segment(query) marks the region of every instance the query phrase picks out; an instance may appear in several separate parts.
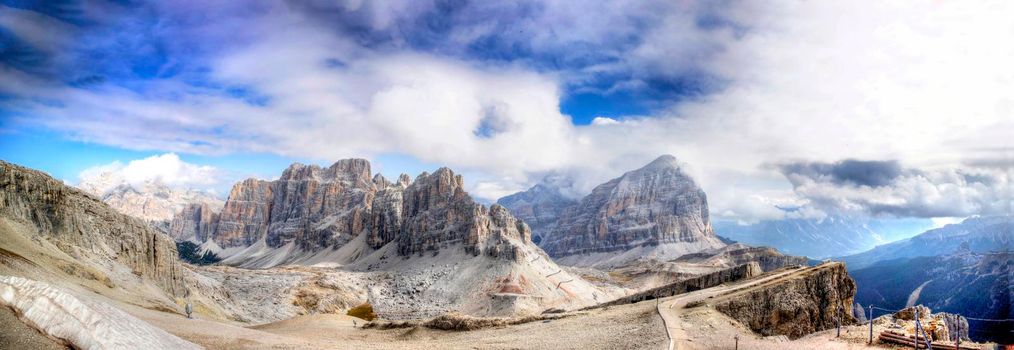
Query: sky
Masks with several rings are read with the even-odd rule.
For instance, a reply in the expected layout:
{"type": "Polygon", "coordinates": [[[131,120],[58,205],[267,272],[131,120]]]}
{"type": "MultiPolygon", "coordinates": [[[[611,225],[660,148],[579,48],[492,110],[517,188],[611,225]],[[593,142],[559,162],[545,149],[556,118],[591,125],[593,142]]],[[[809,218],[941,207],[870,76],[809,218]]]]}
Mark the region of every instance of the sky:
{"type": "Polygon", "coordinates": [[[1014,107],[1014,6],[1006,1],[767,1],[436,1],[16,1],[0,0],[0,159],[43,170],[72,185],[98,170],[129,172],[134,179],[161,179],[173,186],[209,190],[224,197],[233,182],[249,177],[274,178],[291,162],[326,165],[343,158],[366,158],[388,178],[447,166],[464,175],[468,192],[485,202],[528,188],[548,178],[570,177],[568,194],[578,196],[665,153],[675,155],[707,193],[713,219],[743,222],[840,214],[884,218],[924,218],[942,221],[976,215],[1008,214],[1012,211],[1014,107]]]}

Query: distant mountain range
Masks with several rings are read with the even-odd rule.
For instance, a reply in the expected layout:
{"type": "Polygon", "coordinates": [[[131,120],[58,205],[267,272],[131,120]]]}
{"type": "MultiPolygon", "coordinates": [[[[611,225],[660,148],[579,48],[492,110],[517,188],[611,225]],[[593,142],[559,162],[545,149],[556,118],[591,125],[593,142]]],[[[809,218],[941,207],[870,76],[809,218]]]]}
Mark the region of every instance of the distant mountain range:
{"type": "Polygon", "coordinates": [[[206,191],[173,188],[157,180],[150,180],[137,184],[128,183],[121,178],[107,173],[82,180],[76,187],[99,198],[104,202],[122,213],[151,222],[164,227],[173,218],[175,214],[191,204],[204,204],[211,210],[218,211],[223,206],[224,202],[213,194],[206,191]]]}
{"type": "Polygon", "coordinates": [[[868,251],[842,258],[851,269],[860,269],[881,261],[928,256],[938,256],[950,254],[956,252],[961,248],[976,253],[1011,251],[1011,244],[1014,234],[1011,216],[995,216],[993,217],[975,217],[967,219],[959,224],[950,224],[940,228],[930,230],[910,238],[891,243],[878,246],[868,251]]]}
{"type": "Polygon", "coordinates": [[[788,254],[808,256],[812,258],[822,258],[852,254],[868,250],[878,245],[909,237],[932,227],[932,221],[924,219],[869,219],[838,215],[832,215],[819,219],[795,219],[767,220],[748,225],[741,225],[735,222],[723,221],[715,222],[715,230],[719,235],[735,241],[751,245],[772,246],[788,254]]]}
{"type": "MultiPolygon", "coordinates": [[[[912,305],[922,304],[936,311],[955,313],[969,317],[995,319],[1014,319],[1014,309],[1011,304],[1014,293],[1014,268],[1014,253],[1010,242],[1014,237],[1014,218],[1008,216],[971,218],[962,222],[931,230],[911,238],[877,247],[869,251],[843,258],[858,286],[856,301],[865,306],[872,305],[888,309],[898,309],[912,305]]],[[[1007,342],[1014,342],[1014,323],[973,321],[969,320],[971,327],[970,336],[974,339],[1007,342]]]]}

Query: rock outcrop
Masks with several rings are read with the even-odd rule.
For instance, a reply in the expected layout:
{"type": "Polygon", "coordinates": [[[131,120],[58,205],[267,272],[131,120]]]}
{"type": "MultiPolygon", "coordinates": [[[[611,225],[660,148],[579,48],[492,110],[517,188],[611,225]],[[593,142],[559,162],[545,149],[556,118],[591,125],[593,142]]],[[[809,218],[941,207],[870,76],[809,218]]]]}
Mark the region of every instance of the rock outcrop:
{"type": "Polygon", "coordinates": [[[840,316],[842,326],[852,324],[856,321],[851,312],[856,290],[856,284],[847,273],[844,263],[832,262],[810,269],[802,276],[783,277],[763,284],[758,287],[724,296],[713,304],[715,309],[735,319],[755,332],[765,336],[783,335],[795,339],[814,332],[834,327],[840,316]]]}
{"type": "Polygon", "coordinates": [[[788,266],[804,266],[808,264],[810,260],[805,257],[786,255],[779,252],[775,249],[767,247],[752,247],[737,243],[726,246],[714,252],[707,252],[688,254],[673,261],[678,263],[683,262],[706,265],[717,266],[725,266],[730,267],[752,262],[757,262],[763,271],[771,271],[788,266]]]}
{"type": "Polygon", "coordinates": [[[271,182],[254,179],[248,179],[233,185],[228,198],[219,216],[218,222],[214,223],[215,231],[212,238],[219,246],[226,247],[248,246],[265,236],[268,228],[271,207],[273,199],[272,195],[273,191],[271,182]]]}
{"type": "Polygon", "coordinates": [[[168,233],[171,237],[178,241],[186,241],[203,242],[208,240],[215,233],[215,224],[218,222],[219,214],[216,210],[206,203],[193,203],[188,205],[181,211],[176,214],[170,222],[168,233]]]}
{"type": "Polygon", "coordinates": [[[465,191],[462,177],[444,167],[431,174],[423,173],[403,192],[404,204],[402,210],[404,220],[398,242],[400,254],[405,255],[437,250],[446,245],[456,243],[463,243],[467,251],[475,255],[486,254],[493,256],[502,256],[512,260],[519,258],[516,249],[507,241],[512,239],[524,243],[530,243],[530,229],[521,221],[516,219],[503,207],[495,204],[488,208],[473,201],[465,191]]]}
{"type": "MultiPolygon", "coordinates": [[[[948,313],[932,313],[931,309],[922,305],[913,306],[905,308],[893,314],[885,315],[873,320],[874,324],[883,325],[889,325],[893,324],[899,326],[901,330],[910,335],[916,333],[915,315],[918,309],[919,322],[922,328],[933,341],[948,340],[953,341],[957,335],[964,342],[970,341],[968,332],[969,328],[968,320],[964,317],[960,315],[948,313]]],[[[1000,333],[996,336],[1003,336],[1000,333]]]]}
{"type": "MultiPolygon", "coordinates": [[[[521,259],[517,244],[531,244],[531,229],[499,205],[487,207],[475,202],[465,191],[462,177],[447,168],[419,175],[414,181],[404,174],[394,183],[380,175],[372,176],[369,162],[362,159],[345,159],[327,168],[310,165],[292,164],[276,181],[246,180],[235,185],[219,216],[198,215],[199,211],[182,212],[178,225],[182,236],[191,231],[197,236],[210,238],[219,248],[245,248],[261,243],[265,249],[288,249],[309,254],[342,248],[361,235],[363,244],[370,249],[378,249],[393,243],[401,256],[434,252],[458,243],[474,255],[486,255],[512,260],[521,259]]],[[[286,263],[286,257],[270,259],[269,264],[286,263]]],[[[362,248],[355,248],[355,255],[362,253],[362,248]]],[[[225,260],[231,263],[242,259],[225,260]]]]}
{"type": "Polygon", "coordinates": [[[578,202],[562,194],[559,188],[555,184],[551,183],[540,183],[525,191],[516,193],[499,199],[497,203],[510,210],[513,215],[528,224],[531,228],[534,242],[539,244],[544,236],[555,227],[557,221],[566,209],[578,202]]]}
{"type": "Polygon", "coordinates": [[[648,290],[595,306],[600,307],[633,303],[641,301],[667,297],[690,292],[714,287],[726,283],[749,279],[758,276],[764,272],[756,262],[751,262],[734,267],[683,280],[673,283],[648,290]]]}
{"type": "Polygon", "coordinates": [[[642,168],[628,172],[617,178],[598,186],[577,204],[567,209],[541,245],[551,256],[558,257],[594,253],[610,253],[626,251],[636,248],[665,246],[666,249],[658,249],[655,258],[664,260],[707,249],[719,248],[725,245],[715,236],[710,223],[706,195],[689,176],[684,173],[674,156],[664,155],[642,168]]]}
{"type": "Polygon", "coordinates": [[[179,295],[183,293],[183,277],[174,241],[165,234],[154,229],[140,219],[120,213],[96,198],[38,171],[0,161],[0,215],[7,219],[22,223],[37,230],[40,239],[48,240],[65,253],[80,260],[96,260],[101,264],[120,264],[141,278],[150,280],[170,295],[179,295]]]}

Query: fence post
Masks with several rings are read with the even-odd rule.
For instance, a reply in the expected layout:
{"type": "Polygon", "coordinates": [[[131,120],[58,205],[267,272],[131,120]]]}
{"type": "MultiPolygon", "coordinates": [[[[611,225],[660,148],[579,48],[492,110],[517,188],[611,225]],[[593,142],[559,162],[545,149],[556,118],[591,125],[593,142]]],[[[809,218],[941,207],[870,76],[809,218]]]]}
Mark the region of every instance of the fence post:
{"type": "Polygon", "coordinates": [[[841,336],[840,335],[841,319],[843,306],[839,305],[838,306],[837,310],[836,325],[837,332],[836,334],[836,338],[841,336]]]}
{"type": "Polygon", "coordinates": [[[960,315],[955,315],[954,319],[955,319],[956,328],[955,343],[955,349],[958,350],[960,349],[961,333],[961,328],[960,315]]]}
{"type": "Polygon", "coordinates": [[[739,338],[738,334],[734,336],[735,342],[735,350],[738,350],[738,342],[739,338]]]}
{"type": "Polygon", "coordinates": [[[916,326],[915,333],[917,334],[912,335],[912,341],[913,349],[919,350],[919,328],[921,327],[919,324],[919,308],[914,306],[912,307],[913,311],[916,317],[916,326]]]}
{"type": "Polygon", "coordinates": [[[870,339],[869,344],[873,345],[873,305],[870,305],[869,308],[869,320],[868,318],[869,324],[869,337],[870,339]]]}

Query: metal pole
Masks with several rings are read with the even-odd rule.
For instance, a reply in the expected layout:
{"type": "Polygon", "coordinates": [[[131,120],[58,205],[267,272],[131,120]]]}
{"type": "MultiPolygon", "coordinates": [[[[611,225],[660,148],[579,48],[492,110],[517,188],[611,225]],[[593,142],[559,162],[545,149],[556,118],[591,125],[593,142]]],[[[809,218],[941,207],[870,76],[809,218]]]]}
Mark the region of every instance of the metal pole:
{"type": "Polygon", "coordinates": [[[869,340],[870,338],[869,344],[873,345],[873,305],[870,305],[869,308],[869,340]]]}
{"type": "Polygon", "coordinates": [[[837,311],[836,324],[837,333],[836,334],[836,338],[841,336],[840,335],[841,320],[842,312],[842,306],[838,305],[837,311]]]}
{"type": "Polygon", "coordinates": [[[917,334],[912,335],[912,341],[913,349],[919,350],[919,308],[914,306],[913,307],[914,313],[916,317],[916,328],[915,333],[917,334]]]}
{"type": "Polygon", "coordinates": [[[734,336],[735,342],[735,350],[738,350],[738,342],[739,338],[738,334],[734,336]]]}

